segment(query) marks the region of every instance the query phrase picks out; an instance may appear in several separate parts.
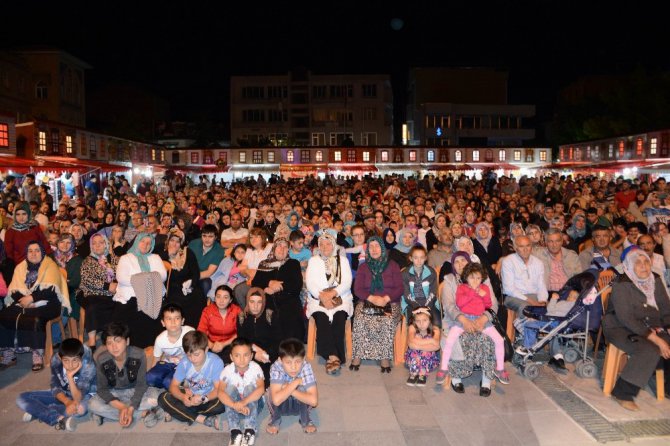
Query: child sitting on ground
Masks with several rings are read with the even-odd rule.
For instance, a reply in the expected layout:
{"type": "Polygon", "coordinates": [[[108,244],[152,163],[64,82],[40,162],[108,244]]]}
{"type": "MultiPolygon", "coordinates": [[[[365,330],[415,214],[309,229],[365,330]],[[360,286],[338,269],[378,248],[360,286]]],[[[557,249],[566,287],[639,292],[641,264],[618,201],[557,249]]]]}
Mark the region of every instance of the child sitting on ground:
{"type": "Polygon", "coordinates": [[[432,314],[428,307],[420,307],[412,311],[411,323],[408,330],[408,348],[405,355],[405,362],[409,369],[410,373],[409,377],[406,383],[409,386],[425,386],[427,381],[426,375],[439,367],[439,357],[441,330],[434,328],[432,320],[432,314]]]}
{"type": "Polygon", "coordinates": [[[24,392],[18,396],[16,402],[20,409],[24,411],[23,421],[28,422],[35,418],[59,430],[75,431],[77,420],[86,415],[88,402],[95,391],[96,370],[90,349],[82,344],[77,338],[64,339],[60,346],[57,355],[53,356],[51,362],[51,390],[24,392]]]}
{"type": "Polygon", "coordinates": [[[153,349],[153,359],[146,377],[148,385],[154,387],[168,389],[170,385],[175,370],[180,361],[184,358],[185,354],[182,346],[183,340],[183,336],[187,333],[195,329],[189,326],[184,326],[184,319],[182,315],[182,309],[179,305],[172,303],[168,303],[162,308],[160,317],[161,323],[166,330],[161,333],[156,339],[153,349]]]}
{"type": "Polygon", "coordinates": [[[310,417],[310,409],[318,405],[318,395],[315,377],[311,365],[305,361],[305,347],[302,342],[294,338],[290,338],[281,342],[279,346],[279,358],[272,366],[270,372],[269,404],[270,420],[266,430],[270,434],[278,434],[282,416],[299,415],[299,421],[305,433],[314,433],[317,429],[310,417]]]}
{"type": "MultiPolygon", "coordinates": [[[[461,276],[465,282],[459,285],[456,292],[456,305],[466,318],[473,321],[478,320],[492,306],[491,291],[488,286],[482,283],[487,277],[486,270],[481,264],[472,262],[465,266],[461,276]]],[[[509,373],[505,370],[504,359],[505,354],[504,341],[502,337],[491,323],[487,322],[481,332],[493,340],[495,346],[496,366],[495,375],[502,384],[509,384],[509,373]]],[[[441,368],[437,375],[437,383],[444,382],[448,371],[448,366],[453,346],[464,331],[463,325],[459,323],[450,327],[441,359],[441,368]]],[[[486,383],[483,383],[484,388],[486,383]]]]}
{"type": "Polygon", "coordinates": [[[218,394],[219,400],[227,407],[226,416],[230,433],[230,439],[229,446],[243,445],[248,446],[254,446],[257,428],[257,415],[262,407],[259,401],[263,396],[265,389],[263,372],[260,366],[252,360],[252,343],[244,338],[236,338],[231,345],[231,358],[232,362],[225,367],[221,375],[221,381],[218,394]]]}
{"type": "Polygon", "coordinates": [[[197,422],[219,430],[223,429],[223,418],[218,415],[224,413],[225,407],[218,398],[218,394],[221,374],[223,370],[223,363],[217,355],[208,351],[208,343],[207,336],[199,331],[190,331],[183,336],[183,349],[186,355],[177,366],[168,390],[159,396],[158,401],[161,408],[167,412],[166,421],[168,421],[173,417],[190,425],[197,422]]]}

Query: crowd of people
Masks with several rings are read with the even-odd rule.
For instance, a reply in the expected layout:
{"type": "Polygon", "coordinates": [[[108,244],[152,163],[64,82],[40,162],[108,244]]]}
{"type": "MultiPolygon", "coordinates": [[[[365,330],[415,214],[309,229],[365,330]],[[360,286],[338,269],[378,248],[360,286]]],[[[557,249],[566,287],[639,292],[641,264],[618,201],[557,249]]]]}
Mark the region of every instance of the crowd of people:
{"type": "MultiPolygon", "coordinates": [[[[8,175],[0,191],[0,295],[5,296],[0,316],[0,370],[16,365],[17,354],[31,352],[34,372],[45,368],[46,322],[59,316],[83,322],[82,340],[53,338],[59,346],[51,361],[51,390],[23,393],[17,400],[27,422],[34,418],[67,431],[90,412],[97,423],[116,419],[124,428],[140,417],[148,427],[172,419],[222,429],[226,419],[233,445],[254,445],[258,413],[266,403],[271,413],[267,433],[278,433],[282,415],[298,415],[305,433],[317,431],[309,412],[319,402],[314,372],[306,359],[305,339],[315,330],[316,352],[324,361],[326,374],[338,376],[346,363],[353,374],[361,369],[363,360],[378,361],[381,373],[391,373],[395,355],[404,354],[408,386],[425,386],[434,371],[437,385],[449,380],[453,392],[464,393],[463,379],[481,369],[480,396],[489,397],[493,380],[509,384],[504,332],[497,323],[498,316],[505,322],[508,308],[516,314],[518,352],[522,355],[538,335],[536,322],[524,309],[545,307],[547,314],[565,316],[586,291],[575,278],[612,269],[617,275],[603,322],[605,339],[630,355],[611,395],[626,409],[639,410],[634,398],[659,366],[670,378],[670,302],[668,295],[670,236],[666,220],[670,214],[670,189],[662,177],[655,182],[548,174],[542,177],[497,177],[492,171],[479,180],[461,175],[374,178],[310,177],[300,180],[250,178],[227,185],[202,176],[197,184],[176,175],[157,184],[145,179],[133,188],[123,176],[88,180],[81,192],[70,184],[59,203],[29,173],[20,185],[8,175]],[[396,352],[398,333],[407,333],[406,352],[396,352]],[[351,330],[351,357],[347,358],[347,330],[351,330]]],[[[551,342],[549,366],[559,373],[567,373],[561,342],[551,342]]]]}

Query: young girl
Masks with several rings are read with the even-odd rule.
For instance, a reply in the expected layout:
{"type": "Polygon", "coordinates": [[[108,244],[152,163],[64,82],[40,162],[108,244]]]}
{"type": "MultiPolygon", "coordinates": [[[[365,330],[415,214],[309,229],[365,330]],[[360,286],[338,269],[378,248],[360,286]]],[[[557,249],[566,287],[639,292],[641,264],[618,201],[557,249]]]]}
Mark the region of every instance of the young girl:
{"type": "Polygon", "coordinates": [[[436,326],[441,327],[441,312],[440,303],[437,293],[437,275],[434,269],[425,264],[427,259],[427,250],[422,246],[415,245],[410,250],[408,254],[411,263],[407,268],[403,269],[402,275],[404,287],[404,291],[401,303],[402,312],[409,317],[412,311],[420,307],[428,307],[432,314],[433,320],[436,326]]]}
{"type": "MultiPolygon", "coordinates": [[[[488,286],[482,283],[487,277],[485,268],[480,263],[470,263],[463,269],[462,278],[467,283],[461,283],[456,290],[456,305],[466,318],[475,321],[485,314],[487,309],[492,307],[491,292],[488,286]]],[[[509,384],[509,374],[505,369],[504,362],[504,340],[491,323],[487,322],[482,332],[493,340],[495,346],[496,368],[495,375],[502,384],[509,384]]],[[[453,346],[464,331],[463,326],[459,323],[449,329],[442,357],[440,370],[437,375],[438,383],[443,382],[448,372],[448,366],[453,346]]]]}
{"type": "Polygon", "coordinates": [[[207,335],[209,350],[219,356],[225,364],[230,363],[230,345],[237,336],[237,320],[241,310],[239,306],[233,302],[233,293],[231,288],[226,285],[219,285],[215,291],[215,296],[212,303],[203,310],[197,329],[207,335]]]}
{"type": "Polygon", "coordinates": [[[405,361],[410,371],[406,384],[409,386],[425,386],[427,381],[426,375],[437,368],[439,364],[440,339],[441,331],[433,326],[433,317],[428,307],[422,306],[412,311],[411,323],[409,327],[408,340],[409,338],[408,348],[405,354],[405,361]]]}

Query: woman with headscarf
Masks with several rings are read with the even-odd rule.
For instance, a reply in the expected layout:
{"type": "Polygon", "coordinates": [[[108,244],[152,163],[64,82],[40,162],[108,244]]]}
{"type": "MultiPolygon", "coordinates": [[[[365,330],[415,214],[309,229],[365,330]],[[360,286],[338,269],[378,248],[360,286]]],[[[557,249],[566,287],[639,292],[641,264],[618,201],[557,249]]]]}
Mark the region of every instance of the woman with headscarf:
{"type": "Polygon", "coordinates": [[[285,239],[276,239],[268,258],[260,262],[256,274],[251,282],[252,287],[257,287],[263,290],[265,294],[267,308],[274,312],[273,321],[278,327],[281,341],[288,338],[304,339],[304,321],[300,296],[303,286],[303,278],[299,260],[289,258],[289,242],[285,239]]]}
{"type": "Polygon", "coordinates": [[[192,218],[189,214],[183,213],[175,217],[176,223],[178,228],[184,232],[186,244],[200,237],[200,228],[192,223],[193,222],[192,218]]]}
{"type": "Polygon", "coordinates": [[[84,259],[81,265],[81,277],[80,288],[83,295],[78,303],[86,310],[84,326],[88,346],[95,351],[97,332],[103,330],[112,320],[115,305],[112,299],[117,288],[116,269],[119,258],[111,252],[108,240],[101,234],[94,234],[89,241],[90,245],[90,255],[84,259]]]}
{"type": "Polygon", "coordinates": [[[396,262],[389,259],[387,250],[382,239],[378,237],[373,237],[368,240],[366,252],[366,262],[361,265],[359,269],[357,279],[354,284],[354,291],[361,301],[356,306],[352,332],[353,348],[352,359],[349,369],[358,372],[362,359],[379,361],[383,372],[390,369],[390,363],[393,357],[393,344],[396,328],[401,318],[400,301],[403,291],[403,283],[400,269],[396,262]]]}
{"type": "Polygon", "coordinates": [[[488,223],[484,222],[481,222],[476,225],[475,236],[472,240],[475,254],[481,259],[486,259],[490,267],[494,268],[502,256],[502,248],[498,238],[492,231],[488,223]]]}
{"type": "Polygon", "coordinates": [[[438,239],[442,229],[448,226],[448,221],[446,215],[442,213],[437,213],[434,219],[434,223],[430,230],[426,234],[426,247],[428,251],[435,248],[438,244],[438,239]]]}
{"type": "Polygon", "coordinates": [[[568,244],[567,248],[579,253],[579,247],[582,243],[591,238],[590,230],[588,229],[586,217],[583,214],[579,213],[574,215],[571,222],[571,226],[567,229],[566,233],[568,234],[570,240],[568,244]]]}
{"type": "Polygon", "coordinates": [[[403,228],[397,233],[398,238],[397,243],[393,249],[389,253],[389,258],[395,261],[402,270],[411,263],[408,256],[411,249],[415,244],[417,239],[414,232],[408,228],[403,228]]]}
{"type": "Polygon", "coordinates": [[[16,364],[16,353],[15,346],[19,348],[30,348],[32,352],[32,371],[40,371],[44,366],[43,356],[46,343],[46,322],[60,315],[63,307],[71,311],[66,280],[61,273],[58,266],[46,253],[39,241],[26,241],[24,259],[16,267],[5,298],[5,308],[0,311],[0,368],[5,368],[16,364]]]}
{"type": "Polygon", "coordinates": [[[509,226],[509,237],[503,241],[502,246],[502,256],[504,257],[515,252],[514,243],[515,238],[522,235],[526,235],[525,231],[521,222],[512,222],[509,226]]]}
{"type": "Polygon", "coordinates": [[[25,259],[26,249],[26,244],[30,241],[38,241],[45,250],[46,255],[52,254],[51,248],[45,236],[44,232],[40,229],[39,225],[31,216],[30,205],[26,202],[22,202],[15,207],[13,224],[7,229],[4,242],[6,255],[12,266],[17,265],[25,259]]]}
{"type": "Polygon", "coordinates": [[[197,327],[203,310],[207,304],[206,298],[203,293],[202,289],[198,286],[200,271],[196,257],[192,250],[184,245],[185,241],[184,233],[178,228],[173,228],[168,232],[166,247],[159,255],[164,262],[170,263],[171,267],[168,273],[166,297],[165,302],[177,304],[181,307],[185,325],[197,327]]]}
{"type": "Polygon", "coordinates": [[[69,296],[72,312],[68,315],[79,321],[79,312],[80,306],[76,301],[75,296],[76,290],[80,288],[81,274],[81,267],[84,258],[80,256],[75,252],[74,239],[71,234],[61,234],[56,245],[56,249],[54,253],[54,259],[60,268],[66,272],[69,296]]]}
{"type": "Polygon", "coordinates": [[[117,224],[111,227],[111,234],[108,239],[111,252],[113,252],[115,256],[120,258],[122,255],[126,254],[130,246],[129,242],[125,239],[125,227],[117,224]]]}
{"type": "MultiPolygon", "coordinates": [[[[456,304],[456,290],[463,281],[461,275],[465,267],[472,262],[471,256],[465,251],[457,251],[452,255],[451,262],[453,266],[453,272],[447,275],[444,279],[440,297],[444,311],[443,328],[447,332],[450,327],[460,323],[465,332],[459,337],[459,342],[455,344],[448,366],[452,389],[457,393],[464,393],[463,379],[471,375],[476,367],[480,367],[482,371],[482,378],[480,384],[480,396],[487,397],[491,395],[491,382],[494,378],[496,363],[494,343],[490,338],[482,333],[487,321],[493,317],[485,313],[479,320],[473,321],[463,315],[456,304]]],[[[498,305],[498,300],[492,296],[492,310],[497,313],[498,305]]],[[[488,279],[483,282],[491,288],[491,284],[488,279]]]]}
{"type": "Polygon", "coordinates": [[[70,233],[74,237],[75,249],[76,253],[83,258],[89,255],[90,251],[90,247],[86,229],[85,230],[84,226],[78,223],[73,223],[70,228],[70,233]]]}
{"type": "Polygon", "coordinates": [[[326,373],[335,375],[340,369],[342,363],[346,362],[345,333],[345,322],[353,314],[353,297],[351,292],[352,276],[348,261],[340,252],[334,236],[328,232],[323,232],[318,240],[318,254],[311,257],[306,270],[306,286],[309,293],[307,305],[307,317],[314,317],[317,329],[317,353],[326,360],[326,373]]]}
{"type": "Polygon", "coordinates": [[[634,400],[642,387],[646,386],[650,378],[659,365],[659,359],[664,358],[665,380],[670,379],[670,336],[665,328],[670,326],[670,300],[660,277],[653,273],[650,257],[641,249],[634,247],[626,255],[623,261],[624,273],[614,282],[607,310],[603,320],[603,329],[605,338],[628,355],[628,360],[612,391],[612,395],[617,402],[627,410],[635,411],[640,410],[634,400]]]}
{"type": "Polygon", "coordinates": [[[140,348],[145,348],[154,344],[155,338],[162,330],[158,317],[165,292],[165,287],[158,281],[166,282],[167,272],[160,256],[152,253],[154,246],[154,237],[148,233],[142,232],[137,235],[133,244],[126,254],[119,259],[116,274],[118,285],[113,299],[116,303],[113,316],[113,321],[123,321],[127,323],[130,329],[130,344],[140,348]]]}

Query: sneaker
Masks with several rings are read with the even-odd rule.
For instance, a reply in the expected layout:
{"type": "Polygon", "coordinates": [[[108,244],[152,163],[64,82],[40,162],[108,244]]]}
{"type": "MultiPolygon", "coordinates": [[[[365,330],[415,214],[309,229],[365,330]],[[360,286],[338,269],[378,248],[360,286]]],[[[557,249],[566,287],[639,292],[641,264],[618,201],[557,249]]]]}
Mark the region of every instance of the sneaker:
{"type": "Polygon", "coordinates": [[[54,426],[55,430],[59,431],[66,430],[66,418],[61,418],[63,419],[58,420],[54,426]]]}
{"type": "Polygon", "coordinates": [[[100,426],[103,424],[104,420],[102,416],[96,414],[92,414],[91,417],[91,418],[95,425],[100,426]]]}
{"type": "Polygon", "coordinates": [[[164,413],[163,409],[157,406],[148,411],[146,415],[143,417],[143,421],[144,425],[148,428],[153,428],[160,420],[164,418],[164,413]]]}
{"type": "Polygon", "coordinates": [[[427,382],[427,377],[424,375],[418,377],[416,385],[418,387],[425,387],[427,382]]]}
{"type": "Polygon", "coordinates": [[[446,370],[439,370],[436,375],[436,384],[441,385],[446,381],[446,378],[448,374],[448,371],[446,370]]]}
{"type": "Polygon", "coordinates": [[[22,421],[27,423],[28,422],[32,421],[33,417],[30,413],[26,412],[23,414],[22,421]]]}
{"type": "Polygon", "coordinates": [[[410,375],[407,380],[406,383],[407,386],[416,386],[418,379],[419,378],[415,375],[410,375]]]}
{"type": "Polygon", "coordinates": [[[515,354],[516,353],[521,356],[525,357],[526,356],[530,354],[529,350],[525,347],[521,345],[522,346],[518,346],[515,350],[515,354]]]}
{"type": "Polygon", "coordinates": [[[510,377],[508,372],[504,369],[500,370],[496,370],[494,373],[496,377],[501,384],[505,384],[505,385],[510,383],[510,377]]]}
{"type": "Polygon", "coordinates": [[[76,417],[72,416],[65,419],[65,430],[69,432],[74,432],[77,426],[77,422],[76,417]]]}
{"type": "Polygon", "coordinates": [[[255,431],[252,429],[246,429],[244,433],[243,439],[241,445],[244,446],[254,446],[255,442],[255,431]]]}
{"type": "Polygon", "coordinates": [[[235,429],[231,431],[230,437],[229,446],[242,446],[242,441],[244,437],[241,431],[237,429],[235,429]]]}

